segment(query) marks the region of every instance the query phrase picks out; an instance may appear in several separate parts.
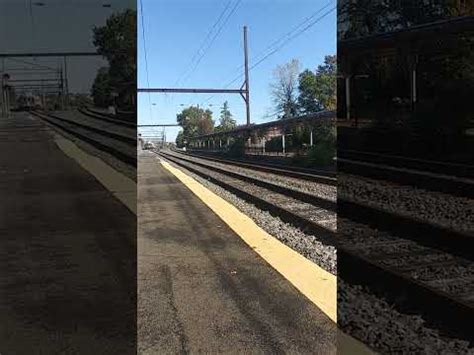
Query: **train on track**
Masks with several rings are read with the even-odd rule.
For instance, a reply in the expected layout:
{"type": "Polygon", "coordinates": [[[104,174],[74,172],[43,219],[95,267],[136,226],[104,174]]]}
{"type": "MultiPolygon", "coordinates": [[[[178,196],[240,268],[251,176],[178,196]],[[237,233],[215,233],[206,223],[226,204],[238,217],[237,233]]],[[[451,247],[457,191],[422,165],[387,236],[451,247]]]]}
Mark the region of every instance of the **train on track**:
{"type": "Polygon", "coordinates": [[[41,109],[43,108],[43,104],[41,99],[39,96],[32,93],[27,93],[19,96],[16,101],[16,111],[28,111],[41,109]]]}

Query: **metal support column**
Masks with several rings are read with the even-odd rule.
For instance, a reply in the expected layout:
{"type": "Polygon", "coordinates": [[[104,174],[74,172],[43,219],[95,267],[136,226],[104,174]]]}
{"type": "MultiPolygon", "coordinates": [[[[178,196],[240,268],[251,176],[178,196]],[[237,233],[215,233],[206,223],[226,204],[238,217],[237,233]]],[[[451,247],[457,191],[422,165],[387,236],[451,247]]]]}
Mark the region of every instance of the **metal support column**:
{"type": "Polygon", "coordinates": [[[244,101],[246,106],[246,123],[248,127],[250,124],[250,98],[249,89],[250,85],[249,80],[249,71],[248,48],[247,30],[247,26],[244,26],[243,30],[244,34],[244,75],[245,79],[243,83],[239,89],[225,89],[203,88],[137,88],[137,93],[190,93],[197,94],[195,93],[208,94],[215,94],[219,93],[224,94],[240,94],[244,101]]]}
{"type": "Polygon", "coordinates": [[[65,55],[64,58],[64,75],[65,93],[65,104],[67,108],[69,105],[69,94],[68,81],[67,64],[67,60],[65,55]]]}
{"type": "MultiPolygon", "coordinates": [[[[4,84],[2,79],[2,83],[0,89],[0,94],[1,115],[2,117],[6,116],[6,108],[4,100],[4,84]]],[[[2,78],[4,78],[3,77],[5,73],[5,58],[2,58],[2,78]]]]}
{"type": "Polygon", "coordinates": [[[351,78],[348,74],[345,78],[345,82],[346,104],[346,116],[347,120],[350,120],[351,118],[351,92],[350,88],[351,78]]]}
{"type": "Polygon", "coordinates": [[[416,54],[412,59],[411,62],[411,72],[410,70],[411,77],[411,81],[410,85],[411,89],[411,103],[412,111],[413,109],[414,111],[417,100],[417,65],[418,59],[416,54]]]}
{"type": "Polygon", "coordinates": [[[248,58],[248,54],[247,33],[247,26],[244,26],[244,51],[245,79],[245,98],[244,98],[246,105],[246,112],[247,126],[251,125],[250,124],[250,104],[249,83],[249,77],[248,58]]]}

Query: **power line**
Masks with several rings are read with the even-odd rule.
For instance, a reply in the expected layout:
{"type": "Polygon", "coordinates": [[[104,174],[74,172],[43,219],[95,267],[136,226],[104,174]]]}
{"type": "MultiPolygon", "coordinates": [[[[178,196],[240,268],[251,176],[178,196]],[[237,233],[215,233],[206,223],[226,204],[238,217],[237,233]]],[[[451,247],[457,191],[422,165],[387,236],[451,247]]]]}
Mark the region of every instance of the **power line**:
{"type": "MultiPolygon", "coordinates": [[[[310,21],[317,15],[320,13],[330,5],[334,1],[332,0],[328,2],[328,3],[305,19],[296,26],[291,30],[283,35],[278,39],[272,42],[267,48],[256,55],[256,58],[258,58],[263,54],[270,50],[280,42],[304,25],[310,21]]],[[[241,70],[244,66],[244,64],[242,64],[234,71],[236,72],[241,70]]]]}
{"type": "Polygon", "coordinates": [[[306,31],[320,21],[329,14],[337,8],[333,7],[327,12],[316,20],[311,23],[295,34],[287,40],[280,45],[280,46],[276,48],[256,63],[250,67],[250,70],[256,67],[257,66],[269,57],[280,50],[282,48],[288,43],[295,38],[306,31]]]}
{"type": "MultiPolygon", "coordinates": [[[[249,72],[259,65],[268,58],[280,50],[288,43],[306,31],[324,18],[337,8],[337,6],[335,6],[318,18],[310,23],[288,38],[282,43],[280,45],[273,49],[249,68],[249,72]]],[[[295,29],[299,28],[304,24],[308,22],[308,20],[314,18],[316,14],[320,13],[324,9],[329,5],[327,4],[322,8],[298,25],[295,29]]],[[[224,90],[241,78],[244,74],[241,73],[224,86],[224,90]]],[[[290,34],[295,31],[292,30],[273,43],[279,43],[284,38],[290,34]]],[[[202,103],[204,104],[215,96],[211,96],[202,103]]],[[[271,49],[271,46],[267,47],[271,49]]]]}
{"type": "Polygon", "coordinates": [[[28,61],[20,60],[21,59],[8,58],[8,60],[20,63],[27,64],[33,66],[35,66],[39,68],[47,69],[52,71],[56,71],[57,69],[58,68],[53,68],[45,65],[43,64],[33,63],[28,61]]]}
{"type": "Polygon", "coordinates": [[[207,32],[206,36],[200,46],[194,54],[188,66],[185,70],[178,78],[175,83],[175,86],[178,85],[181,80],[181,79],[188,71],[191,66],[192,65],[206,43],[211,34],[221,20],[225,13],[226,13],[232,2],[232,0],[229,0],[217,19],[214,23],[212,27],[207,32]]]}
{"type": "MultiPolygon", "coordinates": [[[[227,16],[224,21],[218,29],[216,33],[209,44],[206,48],[206,49],[199,58],[197,63],[194,66],[192,70],[186,77],[184,81],[186,81],[194,72],[204,56],[219,35],[229,19],[233,14],[236,10],[237,8],[240,4],[242,0],[237,0],[234,5],[234,6],[231,10],[227,16]]],[[[229,7],[229,6],[232,2],[232,0],[228,2],[225,11],[221,14],[223,15],[229,7]]],[[[218,17],[221,18],[222,16],[218,17]]]]}
{"type": "Polygon", "coordinates": [[[201,61],[216,39],[220,34],[222,30],[230,18],[236,10],[237,8],[240,4],[242,0],[237,0],[234,5],[234,6],[229,13],[210,42],[196,63],[191,71],[183,81],[185,81],[194,73],[197,68],[197,67],[201,61]]]}
{"type": "MultiPolygon", "coordinates": [[[[148,89],[150,87],[149,80],[148,64],[147,57],[146,39],[145,32],[145,27],[143,11],[143,7],[142,0],[140,0],[140,11],[141,19],[142,31],[143,43],[144,53],[145,65],[146,75],[147,85],[148,89]]],[[[151,102],[151,96],[149,92],[148,94],[149,108],[150,114],[150,118],[153,119],[152,115],[151,102]]]]}

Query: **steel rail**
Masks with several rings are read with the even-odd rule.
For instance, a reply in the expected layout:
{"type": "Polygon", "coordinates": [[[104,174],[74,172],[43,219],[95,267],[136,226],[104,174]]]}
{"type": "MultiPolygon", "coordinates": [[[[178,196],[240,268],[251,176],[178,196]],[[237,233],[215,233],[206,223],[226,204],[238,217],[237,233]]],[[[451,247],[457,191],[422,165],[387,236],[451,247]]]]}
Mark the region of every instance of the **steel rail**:
{"type": "MultiPolygon", "coordinates": [[[[458,299],[443,291],[410,277],[394,267],[385,266],[377,260],[370,259],[356,250],[351,250],[351,245],[340,240],[336,232],[327,230],[320,239],[321,227],[314,222],[310,222],[288,210],[238,188],[221,179],[209,175],[202,171],[189,166],[188,164],[203,165],[183,158],[159,152],[158,155],[174,163],[223,188],[257,207],[268,211],[282,220],[317,236],[321,241],[337,247],[338,257],[338,273],[353,281],[367,285],[379,293],[384,292],[383,296],[404,308],[421,313],[427,320],[446,330],[454,330],[463,336],[471,335],[464,325],[474,316],[473,304],[468,304],[464,300],[458,299]],[[181,160],[187,160],[187,164],[181,160]],[[382,286],[380,280],[384,281],[382,286]]],[[[350,206],[352,208],[343,208],[343,214],[358,207],[350,206]]],[[[238,176],[227,171],[218,173],[236,177],[238,176]]],[[[209,171],[217,171],[213,166],[206,166],[209,171]]],[[[419,225],[415,225],[411,231],[415,233],[419,225]]],[[[377,209],[365,206],[371,210],[367,213],[371,213],[377,209]]],[[[270,183],[266,188],[272,189],[270,183]]]]}
{"type": "Polygon", "coordinates": [[[80,133],[63,125],[59,124],[52,119],[57,119],[57,118],[44,114],[34,111],[30,112],[36,116],[44,120],[50,124],[78,138],[83,141],[88,143],[102,151],[106,152],[118,159],[124,163],[132,167],[136,168],[137,164],[136,156],[134,157],[129,155],[125,153],[120,150],[105,144],[97,140],[93,139],[86,135],[80,133]]]}

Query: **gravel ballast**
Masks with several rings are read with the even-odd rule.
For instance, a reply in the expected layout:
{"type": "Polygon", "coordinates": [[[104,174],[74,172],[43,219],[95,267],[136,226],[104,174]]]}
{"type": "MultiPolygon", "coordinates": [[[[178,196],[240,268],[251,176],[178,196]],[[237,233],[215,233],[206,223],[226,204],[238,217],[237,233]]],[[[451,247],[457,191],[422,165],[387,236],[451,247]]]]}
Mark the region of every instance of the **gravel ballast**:
{"type": "MultiPolygon", "coordinates": [[[[349,285],[338,278],[338,307],[340,311],[341,318],[338,322],[345,332],[357,338],[377,351],[393,354],[426,353],[459,354],[474,354],[474,350],[467,341],[456,339],[440,334],[438,330],[430,328],[420,316],[401,313],[385,300],[376,296],[367,289],[357,285],[349,285]]],[[[215,193],[231,203],[244,213],[249,216],[263,229],[293,249],[332,273],[337,274],[336,251],[334,247],[322,244],[315,236],[304,233],[290,224],[282,222],[279,218],[261,210],[222,188],[180,166],[168,161],[173,165],[192,177],[215,193]]],[[[375,251],[396,255],[402,251],[432,254],[434,258],[438,257],[442,258],[450,256],[440,256],[438,251],[421,246],[411,241],[404,240],[373,230],[366,226],[350,222],[347,229],[342,231],[341,238],[355,249],[359,249],[361,253],[368,253],[375,251]],[[372,248],[363,248],[369,244],[372,248]]],[[[456,273],[466,276],[472,275],[472,268],[468,265],[449,270],[449,274],[456,273]]],[[[426,275],[413,276],[430,282],[437,283],[426,275]]],[[[437,286],[449,292],[446,282],[442,282],[437,286]]],[[[388,263],[396,261],[396,257],[391,261],[387,258],[388,263]]],[[[447,275],[440,273],[442,278],[447,275]]]]}
{"type": "Polygon", "coordinates": [[[338,278],[338,324],[344,332],[360,340],[373,349],[383,354],[474,354],[474,349],[467,341],[453,338],[441,334],[438,330],[428,327],[422,317],[416,315],[400,313],[390,304],[373,294],[366,288],[359,285],[351,285],[338,278]]]}
{"type": "Polygon", "coordinates": [[[340,174],[338,177],[338,196],[394,213],[417,219],[455,230],[472,234],[474,233],[474,201],[468,198],[455,196],[444,193],[426,190],[406,185],[400,185],[389,182],[351,175],[340,174]]]}
{"type": "Polygon", "coordinates": [[[168,151],[165,153],[181,159],[190,159],[194,161],[205,163],[207,165],[235,172],[264,181],[267,181],[280,186],[311,194],[312,195],[335,202],[337,198],[337,187],[327,184],[314,182],[297,178],[279,175],[277,174],[255,170],[234,165],[221,163],[198,157],[168,151]]]}
{"type": "Polygon", "coordinates": [[[337,274],[336,249],[334,246],[326,245],[319,241],[316,236],[305,233],[299,229],[273,216],[268,211],[263,211],[233,194],[190,171],[168,160],[163,159],[184,172],[224,199],[232,204],[245,214],[253,219],[257,225],[268,233],[299,253],[323,268],[333,274],[337,274]]]}

